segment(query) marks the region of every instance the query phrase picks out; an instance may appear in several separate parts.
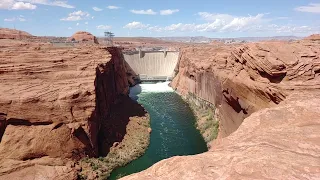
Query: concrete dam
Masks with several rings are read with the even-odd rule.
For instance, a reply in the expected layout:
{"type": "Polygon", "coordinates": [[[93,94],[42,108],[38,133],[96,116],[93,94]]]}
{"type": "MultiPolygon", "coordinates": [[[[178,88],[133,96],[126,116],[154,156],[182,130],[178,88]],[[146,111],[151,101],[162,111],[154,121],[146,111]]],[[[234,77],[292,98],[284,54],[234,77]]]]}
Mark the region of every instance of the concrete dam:
{"type": "Polygon", "coordinates": [[[179,57],[179,51],[135,51],[133,52],[123,52],[124,59],[140,81],[156,81],[171,80],[174,76],[174,70],[177,65],[179,57]]]}

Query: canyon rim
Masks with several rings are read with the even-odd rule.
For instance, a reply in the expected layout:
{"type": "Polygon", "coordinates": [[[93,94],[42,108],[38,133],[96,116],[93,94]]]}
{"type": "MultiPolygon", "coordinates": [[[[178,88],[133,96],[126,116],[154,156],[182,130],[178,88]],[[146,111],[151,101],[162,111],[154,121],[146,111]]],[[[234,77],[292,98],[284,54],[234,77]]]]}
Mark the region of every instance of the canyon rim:
{"type": "Polygon", "coordinates": [[[297,179],[316,180],[320,178],[320,22],[318,17],[320,5],[316,3],[304,4],[287,0],[262,2],[245,1],[216,2],[205,0],[194,2],[173,1],[169,3],[157,1],[135,1],[136,8],[127,0],[110,4],[95,0],[84,2],[68,0],[62,1],[46,0],[42,1],[20,0],[1,1],[0,4],[0,57],[0,180],[124,180],[201,179],[297,179]],[[49,20],[44,17],[57,17],[49,20]]]}

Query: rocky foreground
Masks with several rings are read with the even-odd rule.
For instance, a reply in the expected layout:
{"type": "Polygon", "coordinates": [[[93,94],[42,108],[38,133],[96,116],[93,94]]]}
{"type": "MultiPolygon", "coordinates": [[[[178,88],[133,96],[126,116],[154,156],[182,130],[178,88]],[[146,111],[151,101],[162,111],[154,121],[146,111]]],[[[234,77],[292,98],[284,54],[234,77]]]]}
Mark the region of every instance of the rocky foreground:
{"type": "Polygon", "coordinates": [[[215,106],[214,116],[219,122],[219,134],[218,139],[212,142],[209,152],[192,156],[174,157],[160,162],[145,171],[123,178],[131,180],[136,179],[320,179],[320,173],[320,43],[316,35],[298,42],[262,42],[231,46],[205,47],[188,47],[182,49],[180,62],[177,75],[171,84],[183,97],[195,96],[215,106]]]}
{"type": "MultiPolygon", "coordinates": [[[[111,109],[116,105],[128,101],[127,95],[129,88],[126,72],[122,56],[119,50],[115,48],[108,48],[92,45],[83,45],[75,47],[56,47],[50,44],[29,43],[15,40],[0,40],[0,144],[0,179],[76,179],[81,168],[75,163],[85,157],[96,157],[102,154],[106,154],[116,141],[118,145],[125,137],[127,123],[129,128],[135,127],[143,121],[149,122],[148,114],[137,103],[131,103],[132,109],[140,109],[136,112],[124,112],[120,114],[110,113],[111,109]]],[[[101,172],[87,173],[94,178],[101,172]]],[[[142,131],[148,134],[148,126],[144,125],[142,131]]],[[[121,163],[126,163],[130,157],[126,157],[121,163]]],[[[143,138],[148,140],[148,136],[143,138]]]]}

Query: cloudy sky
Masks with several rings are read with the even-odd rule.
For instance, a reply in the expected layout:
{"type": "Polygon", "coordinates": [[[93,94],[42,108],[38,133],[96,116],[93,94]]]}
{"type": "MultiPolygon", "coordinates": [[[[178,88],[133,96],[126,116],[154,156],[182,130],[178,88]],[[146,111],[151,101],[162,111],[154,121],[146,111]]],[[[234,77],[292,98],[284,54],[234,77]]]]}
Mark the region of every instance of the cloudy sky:
{"type": "Polygon", "coordinates": [[[314,33],[320,33],[320,0],[226,0],[118,0],[5,0],[0,0],[0,27],[14,28],[24,30],[34,35],[61,36],[70,36],[75,32],[81,30],[89,31],[97,36],[102,36],[104,31],[112,31],[117,36],[193,36],[226,37],[269,36],[277,36],[290,35],[305,36],[314,33]]]}

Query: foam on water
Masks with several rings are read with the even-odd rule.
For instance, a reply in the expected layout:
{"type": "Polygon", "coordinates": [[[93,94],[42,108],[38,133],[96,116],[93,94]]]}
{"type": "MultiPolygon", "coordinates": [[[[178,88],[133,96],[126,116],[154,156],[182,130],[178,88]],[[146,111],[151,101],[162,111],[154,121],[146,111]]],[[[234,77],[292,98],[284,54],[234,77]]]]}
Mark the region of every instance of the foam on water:
{"type": "Polygon", "coordinates": [[[156,92],[154,93],[167,92],[174,92],[174,90],[169,86],[170,82],[171,81],[167,81],[165,82],[160,82],[151,84],[138,84],[133,87],[130,88],[130,93],[129,95],[131,98],[137,96],[138,94],[145,93],[149,93],[156,92]]]}

